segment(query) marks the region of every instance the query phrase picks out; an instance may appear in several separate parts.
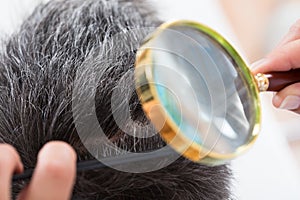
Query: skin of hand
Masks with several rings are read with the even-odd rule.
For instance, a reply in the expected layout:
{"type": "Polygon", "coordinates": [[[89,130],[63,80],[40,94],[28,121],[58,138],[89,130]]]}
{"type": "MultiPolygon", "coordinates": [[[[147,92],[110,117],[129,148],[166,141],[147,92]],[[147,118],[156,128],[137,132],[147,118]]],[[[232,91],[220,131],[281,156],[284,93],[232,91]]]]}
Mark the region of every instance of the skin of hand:
{"type": "MultiPolygon", "coordinates": [[[[275,71],[288,71],[292,69],[300,68],[300,20],[298,20],[290,29],[288,33],[272,52],[270,53],[264,58],[256,62],[252,66],[252,72],[253,74],[270,72],[275,71]]],[[[296,83],[285,88],[278,92],[273,98],[273,105],[278,108],[290,110],[296,113],[300,114],[300,83],[296,83]]]]}
{"type": "MultiPolygon", "coordinates": [[[[22,190],[17,199],[20,200],[61,200],[65,200],[70,199],[76,175],[76,154],[72,147],[65,142],[53,141],[54,142],[49,142],[39,151],[37,165],[30,183],[22,190]]],[[[17,151],[11,146],[7,144],[0,144],[0,185],[0,200],[10,200],[11,198],[10,190],[11,186],[11,179],[14,173],[23,173],[23,165],[17,151]]]]}

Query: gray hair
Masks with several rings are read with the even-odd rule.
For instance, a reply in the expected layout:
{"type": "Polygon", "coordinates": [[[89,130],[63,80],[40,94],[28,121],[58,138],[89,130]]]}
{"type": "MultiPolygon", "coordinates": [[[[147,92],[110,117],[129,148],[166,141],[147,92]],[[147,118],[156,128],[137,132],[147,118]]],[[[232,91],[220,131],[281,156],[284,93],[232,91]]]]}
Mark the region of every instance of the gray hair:
{"type": "MultiPolygon", "coordinates": [[[[127,31],[131,28],[156,27],[161,23],[150,6],[143,0],[67,0],[63,1],[54,1],[38,6],[30,17],[25,20],[19,30],[3,42],[0,57],[0,142],[11,144],[17,149],[26,169],[35,167],[38,152],[43,145],[51,140],[62,140],[70,144],[77,152],[79,161],[93,159],[93,155],[89,153],[81,142],[74,124],[74,119],[80,112],[74,114],[72,108],[72,93],[76,72],[79,66],[86,65],[94,66],[95,62],[103,75],[97,85],[97,91],[95,99],[97,118],[104,132],[108,138],[121,148],[134,152],[150,151],[161,148],[167,144],[157,135],[150,138],[135,138],[124,133],[117,125],[113,117],[110,104],[112,93],[117,83],[125,73],[133,68],[136,50],[125,46],[116,48],[113,42],[109,38],[118,33],[127,31]],[[91,61],[95,54],[99,55],[96,61],[91,61]],[[111,47],[107,51],[103,51],[103,46],[111,47]]],[[[108,168],[78,173],[72,199],[191,199],[231,199],[230,188],[231,172],[227,165],[211,167],[195,163],[181,157],[165,168],[153,172],[137,174],[122,172],[108,168]]],[[[131,117],[135,123],[127,122],[129,127],[134,127],[136,123],[145,124],[150,123],[144,114],[135,91],[129,98],[131,117]]],[[[132,41],[140,44],[147,34],[148,31],[137,33],[132,41]]],[[[13,185],[14,196],[28,183],[21,181],[13,185]]]]}

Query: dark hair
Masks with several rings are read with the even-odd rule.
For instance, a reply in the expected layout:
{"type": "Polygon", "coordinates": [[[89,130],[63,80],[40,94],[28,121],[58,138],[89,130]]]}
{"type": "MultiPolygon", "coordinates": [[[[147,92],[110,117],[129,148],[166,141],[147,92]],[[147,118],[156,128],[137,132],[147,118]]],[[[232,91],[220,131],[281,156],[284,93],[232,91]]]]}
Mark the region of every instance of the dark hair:
{"type": "MultiPolygon", "coordinates": [[[[109,38],[120,32],[127,32],[130,28],[157,27],[161,22],[156,17],[151,7],[143,0],[67,0],[63,1],[54,1],[38,6],[30,17],[25,20],[19,30],[3,42],[0,57],[0,142],[11,144],[17,149],[26,168],[33,168],[36,163],[37,153],[44,144],[51,140],[62,140],[73,146],[77,153],[80,161],[94,158],[86,149],[78,136],[74,123],[76,116],[72,110],[72,92],[77,69],[84,64],[92,67],[96,63],[103,74],[97,85],[97,93],[95,99],[97,118],[105,134],[118,146],[134,152],[149,151],[161,148],[166,145],[158,135],[145,139],[135,138],[124,133],[118,126],[113,118],[110,104],[112,93],[117,83],[125,73],[133,68],[136,50],[122,46],[117,49],[109,38]],[[98,54],[97,61],[90,61],[96,54],[98,54]],[[111,47],[104,50],[103,46],[111,47]]],[[[165,168],[151,172],[138,174],[123,172],[108,168],[78,173],[72,199],[198,199],[231,199],[230,184],[231,173],[227,165],[211,167],[195,163],[181,157],[165,168]]],[[[137,96],[134,91],[128,98],[131,117],[134,123],[128,121],[128,127],[135,127],[135,123],[144,124],[150,123],[143,113],[137,96]]],[[[132,40],[140,44],[147,34],[146,32],[136,32],[132,40]]],[[[13,185],[14,196],[28,183],[21,181],[13,185]]]]}

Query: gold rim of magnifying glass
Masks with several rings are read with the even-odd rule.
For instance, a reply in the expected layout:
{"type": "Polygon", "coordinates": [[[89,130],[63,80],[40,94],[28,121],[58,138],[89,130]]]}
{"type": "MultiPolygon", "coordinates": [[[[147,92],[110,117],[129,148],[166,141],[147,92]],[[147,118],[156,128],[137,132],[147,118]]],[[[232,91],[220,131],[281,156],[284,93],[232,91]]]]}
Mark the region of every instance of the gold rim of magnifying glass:
{"type": "Polygon", "coordinates": [[[228,41],[214,30],[204,25],[194,21],[186,20],[179,20],[172,22],[164,23],[151,34],[140,48],[137,53],[135,66],[136,68],[135,79],[137,88],[136,89],[144,111],[155,127],[159,130],[161,136],[171,147],[184,156],[193,161],[198,162],[215,165],[216,164],[221,164],[236,157],[251,147],[256,139],[260,129],[261,113],[260,107],[259,92],[255,80],[246,64],[241,57],[228,41]],[[233,60],[240,71],[244,82],[248,85],[250,94],[253,98],[255,110],[255,120],[247,143],[237,148],[235,152],[228,154],[221,154],[206,150],[198,144],[188,138],[180,131],[178,126],[170,119],[161,107],[156,105],[161,105],[156,87],[150,83],[154,83],[154,78],[152,72],[152,57],[151,49],[147,48],[147,44],[157,37],[165,30],[173,26],[185,26],[193,28],[205,34],[218,43],[233,60]]]}

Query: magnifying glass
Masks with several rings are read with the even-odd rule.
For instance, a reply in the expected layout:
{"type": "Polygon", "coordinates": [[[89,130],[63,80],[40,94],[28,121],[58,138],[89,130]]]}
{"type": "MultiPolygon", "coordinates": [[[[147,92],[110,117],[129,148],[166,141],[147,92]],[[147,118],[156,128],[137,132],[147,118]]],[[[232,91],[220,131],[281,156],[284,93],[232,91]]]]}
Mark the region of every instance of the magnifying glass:
{"type": "Polygon", "coordinates": [[[192,161],[205,163],[213,165],[223,163],[234,158],[242,153],[252,145],[257,137],[260,129],[261,111],[259,97],[259,92],[268,91],[278,91],[290,84],[300,82],[300,69],[287,72],[275,72],[263,74],[252,75],[246,64],[234,48],[218,33],[206,26],[192,21],[176,21],[162,25],[147,38],[144,44],[137,53],[136,64],[136,88],[145,112],[167,143],[177,151],[192,161]]]}
{"type": "MultiPolygon", "coordinates": [[[[275,72],[253,76],[244,61],[230,43],[219,34],[207,26],[191,21],[182,20],[163,24],[147,38],[137,53],[135,67],[135,77],[136,89],[145,113],[159,132],[162,138],[174,149],[180,154],[193,161],[213,165],[221,164],[236,157],[251,147],[258,135],[260,129],[261,111],[259,97],[259,92],[270,91],[277,91],[289,85],[300,81],[300,70],[294,70],[287,72],[275,72]]],[[[165,154],[145,156],[123,157],[117,157],[107,158],[107,163],[114,165],[121,165],[127,162],[145,161],[170,156],[173,152],[166,152],[165,154]]],[[[79,162],[77,166],[77,172],[102,168],[106,166],[97,160],[79,162]]],[[[28,169],[23,174],[15,175],[13,181],[27,179],[32,176],[33,169],[28,169]]]]}

